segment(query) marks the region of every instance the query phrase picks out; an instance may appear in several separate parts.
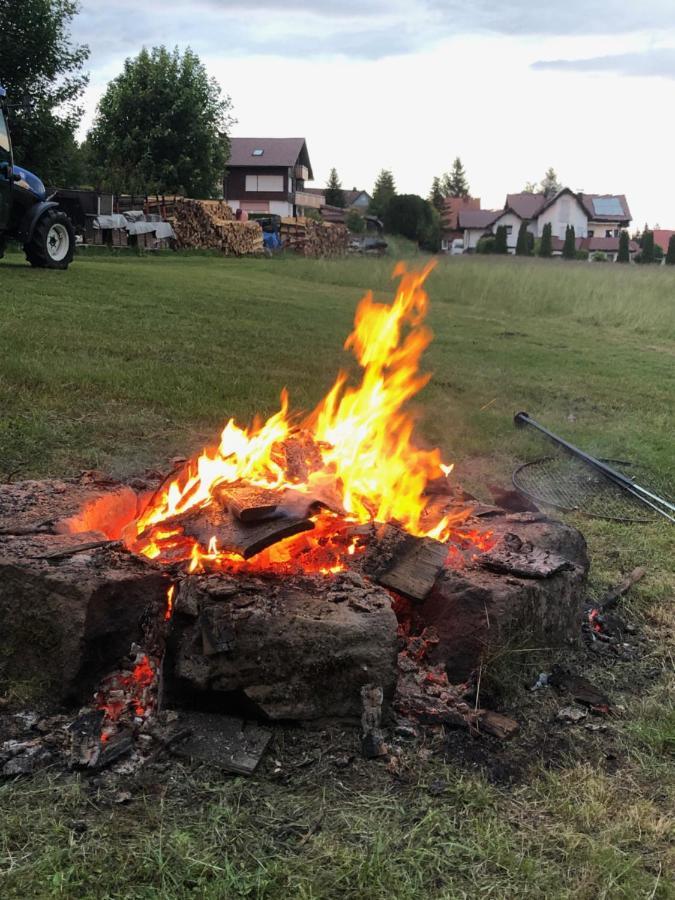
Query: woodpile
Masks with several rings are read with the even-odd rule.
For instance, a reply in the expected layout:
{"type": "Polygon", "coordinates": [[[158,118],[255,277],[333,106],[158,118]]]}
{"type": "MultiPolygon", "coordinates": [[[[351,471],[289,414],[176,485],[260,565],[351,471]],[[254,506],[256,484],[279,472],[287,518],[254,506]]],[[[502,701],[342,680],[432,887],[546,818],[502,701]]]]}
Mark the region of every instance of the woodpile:
{"type": "Polygon", "coordinates": [[[235,220],[233,212],[226,202],[219,200],[197,200],[179,197],[162,199],[162,213],[172,225],[176,234],[177,244],[180,249],[207,249],[218,250],[228,255],[248,255],[262,252],[263,248],[262,230],[256,222],[240,222],[235,220]]]}
{"type": "Polygon", "coordinates": [[[280,232],[284,248],[293,250],[298,253],[308,257],[325,257],[340,256],[346,253],[349,242],[349,231],[344,225],[324,222],[304,217],[282,218],[280,232]]]}

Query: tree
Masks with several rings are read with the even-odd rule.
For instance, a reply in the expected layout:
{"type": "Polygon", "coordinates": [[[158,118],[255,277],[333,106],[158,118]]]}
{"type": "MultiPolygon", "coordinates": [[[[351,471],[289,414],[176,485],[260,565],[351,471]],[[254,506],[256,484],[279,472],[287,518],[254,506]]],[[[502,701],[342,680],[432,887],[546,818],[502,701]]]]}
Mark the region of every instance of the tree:
{"type": "Polygon", "coordinates": [[[430,203],[434,206],[439,213],[443,214],[445,207],[445,198],[446,196],[442,188],[441,179],[437,176],[433,178],[432,185],[428,199],[430,203]]]}
{"type": "Polygon", "coordinates": [[[370,206],[370,212],[380,218],[384,218],[389,204],[393,197],[396,196],[396,189],[393,174],[388,170],[382,169],[379,174],[374,187],[372,199],[370,206]]]}
{"type": "Polygon", "coordinates": [[[668,265],[675,265],[675,234],[672,234],[669,239],[668,247],[665,262],[668,265]]]}
{"type": "Polygon", "coordinates": [[[420,196],[411,194],[395,195],[389,202],[385,216],[385,228],[388,233],[400,235],[417,242],[426,249],[434,246],[437,230],[440,239],[440,218],[432,205],[420,196]]]}
{"type": "Polygon", "coordinates": [[[569,260],[576,259],[576,239],[574,226],[568,225],[566,229],[565,239],[562,252],[563,258],[569,260]]]}
{"type": "Polygon", "coordinates": [[[12,115],[11,131],[15,157],[18,163],[36,172],[48,185],[70,183],[70,168],[77,150],[74,135],[82,115],[78,102],[89,79],[82,69],[89,55],[88,46],[72,44],[70,33],[71,22],[78,11],[78,3],[73,0],[23,0],[9,3],[0,3],[0,83],[8,92],[10,103],[19,105],[12,115]]]}
{"type": "Polygon", "coordinates": [[[619,246],[617,258],[617,262],[624,263],[630,262],[629,241],[628,231],[624,230],[621,230],[619,238],[619,246]]]}
{"type": "Polygon", "coordinates": [[[350,232],[357,233],[363,233],[366,227],[366,223],[360,213],[355,209],[350,209],[345,218],[345,223],[350,232]]]}
{"type": "Polygon", "coordinates": [[[529,236],[531,237],[531,233],[528,231],[526,222],[522,221],[520,225],[518,235],[516,247],[516,255],[525,256],[529,256],[531,251],[529,236]]]}
{"type": "Polygon", "coordinates": [[[550,222],[544,225],[539,249],[539,256],[543,258],[550,258],[552,255],[552,226],[550,222]]]}
{"type": "Polygon", "coordinates": [[[529,193],[533,194],[539,192],[539,185],[534,182],[527,182],[523,189],[523,193],[529,193]]]}
{"type": "Polygon", "coordinates": [[[642,236],[642,248],[640,256],[640,262],[644,264],[650,264],[655,261],[654,232],[646,228],[642,236]]]}
{"type": "Polygon", "coordinates": [[[497,229],[495,239],[495,245],[494,252],[497,254],[508,254],[507,230],[505,225],[500,225],[497,229]]]}
{"type": "Polygon", "coordinates": [[[562,189],[562,185],[558,180],[555,170],[551,167],[548,168],[539,186],[546,199],[548,199],[554,196],[562,189]]]}
{"type": "Polygon", "coordinates": [[[221,184],[229,151],[228,129],[233,121],[230,116],[231,100],[223,94],[216,80],[210,77],[197,55],[188,47],[182,55],[176,47],[172,52],[162,46],[144,50],[134,59],[126,59],[122,73],[110,83],[99,104],[94,125],[88,137],[97,184],[112,191],[182,193],[198,198],[213,196],[221,184]]]}
{"type": "Polygon", "coordinates": [[[326,204],[332,206],[343,208],[345,207],[345,196],[336,168],[331,168],[328,181],[326,187],[325,194],[326,204]]]}
{"type": "Polygon", "coordinates": [[[470,193],[469,187],[464,168],[462,164],[461,159],[458,157],[455,159],[450,173],[443,176],[441,186],[445,196],[454,197],[468,197],[470,193]]]}

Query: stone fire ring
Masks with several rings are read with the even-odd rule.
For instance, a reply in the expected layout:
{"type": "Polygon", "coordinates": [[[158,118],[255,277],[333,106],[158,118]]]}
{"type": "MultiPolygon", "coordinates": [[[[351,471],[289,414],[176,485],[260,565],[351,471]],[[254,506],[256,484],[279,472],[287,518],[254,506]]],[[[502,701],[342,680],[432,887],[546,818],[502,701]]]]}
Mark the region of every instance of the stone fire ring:
{"type": "Polygon", "coordinates": [[[185,706],[208,700],[209,708],[278,720],[313,721],[358,718],[362,710],[361,688],[378,684],[388,704],[394,693],[398,677],[397,656],[402,647],[397,613],[404,616],[410,634],[434,627],[439,640],[430,648],[430,664],[443,664],[451,682],[461,683],[499,647],[535,640],[534,646],[563,646],[578,634],[588,562],[584,537],[575,529],[537,514],[495,510],[462,526],[494,532],[497,550],[458,568],[443,567],[422,598],[405,598],[394,572],[374,579],[362,571],[328,576],[275,577],[258,575],[197,574],[178,578],[173,616],[165,623],[167,589],[177,578],[161,567],[116,545],[95,546],[100,542],[116,539],[141,510],[153,484],[122,484],[88,474],[73,480],[27,481],[0,487],[0,683],[33,682],[54,705],[89,702],[100,679],[120,664],[134,642],[147,641],[149,632],[164,653],[163,682],[165,704],[185,706]],[[82,545],[82,552],[58,555],[82,545]]]}

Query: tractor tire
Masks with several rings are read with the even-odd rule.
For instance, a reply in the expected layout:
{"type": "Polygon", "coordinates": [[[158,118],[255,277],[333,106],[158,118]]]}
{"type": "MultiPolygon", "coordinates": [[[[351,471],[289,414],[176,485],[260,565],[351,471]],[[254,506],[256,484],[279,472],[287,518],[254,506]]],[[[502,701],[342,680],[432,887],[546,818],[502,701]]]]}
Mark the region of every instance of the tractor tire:
{"type": "Polygon", "coordinates": [[[73,226],[69,218],[63,211],[52,208],[44,213],[37,223],[30,241],[23,245],[27,261],[34,267],[57,269],[67,269],[73,258],[75,247],[75,234],[73,226]]]}

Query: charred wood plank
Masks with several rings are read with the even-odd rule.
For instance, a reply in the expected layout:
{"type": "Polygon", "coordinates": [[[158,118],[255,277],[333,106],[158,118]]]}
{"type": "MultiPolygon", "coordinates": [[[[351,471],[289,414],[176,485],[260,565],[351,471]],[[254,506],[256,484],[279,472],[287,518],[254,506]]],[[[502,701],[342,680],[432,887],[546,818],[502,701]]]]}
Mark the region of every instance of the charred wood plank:
{"type": "Polygon", "coordinates": [[[263,550],[284,539],[312,529],[314,525],[310,520],[300,517],[285,516],[273,519],[245,524],[239,521],[229,511],[213,504],[208,507],[191,513],[176,520],[182,526],[185,535],[194,538],[205,548],[214,536],[220,551],[236,553],[246,559],[250,558],[263,550]]]}
{"type": "Polygon", "coordinates": [[[272,518],[279,515],[279,505],[282,494],[278,491],[241,484],[243,485],[229,485],[219,490],[219,497],[237,519],[244,523],[249,523],[272,518]]]}
{"type": "Polygon", "coordinates": [[[378,529],[375,539],[371,544],[363,564],[364,571],[378,583],[410,598],[420,600],[425,598],[431,590],[447,559],[447,547],[442,543],[433,539],[418,537],[408,534],[396,526],[385,525],[378,529]]]}
{"type": "Polygon", "coordinates": [[[523,541],[515,534],[507,532],[500,543],[487,552],[480,555],[478,561],[480,565],[495,572],[509,574],[527,578],[548,578],[565,568],[570,567],[571,563],[565,558],[554,552],[534,546],[529,541],[523,541]]]}
{"type": "Polygon", "coordinates": [[[631,587],[645,576],[647,570],[643,567],[636,567],[633,571],[626,576],[620,583],[608,591],[601,604],[602,611],[610,610],[616,606],[619,600],[631,587]]]}

